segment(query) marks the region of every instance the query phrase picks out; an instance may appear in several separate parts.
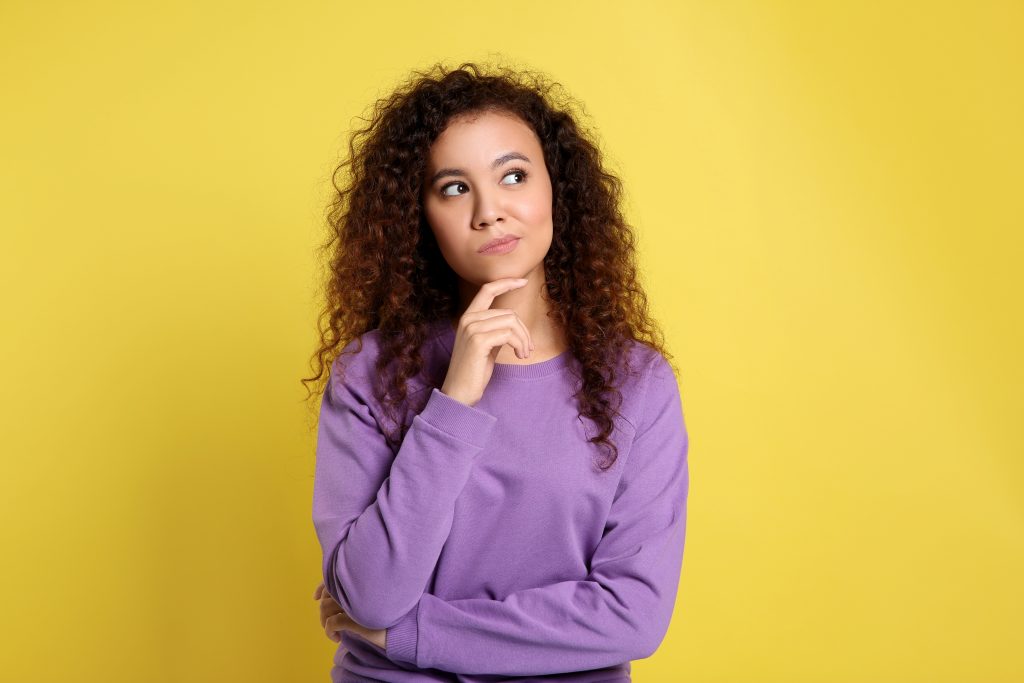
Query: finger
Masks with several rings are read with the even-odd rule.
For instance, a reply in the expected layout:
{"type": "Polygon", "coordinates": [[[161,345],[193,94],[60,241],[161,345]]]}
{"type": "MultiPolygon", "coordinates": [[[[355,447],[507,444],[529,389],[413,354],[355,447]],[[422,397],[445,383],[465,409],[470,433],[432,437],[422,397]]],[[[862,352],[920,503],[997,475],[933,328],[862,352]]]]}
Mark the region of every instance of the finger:
{"type": "MultiPolygon", "coordinates": [[[[528,351],[534,350],[532,336],[522,320],[512,309],[489,309],[488,310],[474,313],[470,318],[470,323],[475,322],[480,322],[497,318],[502,320],[495,321],[504,324],[508,324],[508,321],[501,319],[502,316],[509,315],[513,316],[513,324],[517,326],[524,341],[524,345],[528,351]]],[[[473,329],[481,331],[491,329],[495,329],[497,325],[489,325],[485,326],[475,325],[473,329]]],[[[469,323],[467,323],[467,329],[469,329],[469,323]]]]}
{"type": "Polygon", "coordinates": [[[334,600],[332,596],[324,590],[320,598],[320,602],[323,604],[332,605],[338,605],[338,603],[334,600]]]}
{"type": "Polygon", "coordinates": [[[533,346],[532,336],[529,331],[525,324],[520,317],[516,313],[515,318],[516,322],[521,330],[524,337],[526,341],[528,351],[534,350],[534,344],[533,346]]]}
{"type": "Polygon", "coordinates": [[[468,312],[463,315],[462,319],[467,325],[472,322],[485,320],[514,312],[512,309],[498,308],[490,308],[485,310],[479,311],[468,312]]]}
{"type": "Polygon", "coordinates": [[[475,322],[472,328],[467,328],[473,337],[480,337],[479,341],[490,349],[507,343],[513,348],[519,358],[527,358],[529,351],[529,338],[524,326],[517,322],[519,317],[512,311],[501,315],[475,322]]]}
{"type": "Polygon", "coordinates": [[[345,614],[344,609],[334,601],[329,599],[325,599],[320,601],[320,612],[322,619],[335,614],[345,614]]]}
{"type": "Polygon", "coordinates": [[[344,609],[324,590],[320,599],[320,605],[322,610],[341,611],[344,609]]]}
{"type": "Polygon", "coordinates": [[[319,619],[322,627],[326,627],[328,618],[334,614],[327,611],[321,603],[319,613],[319,619]]]}
{"type": "Polygon", "coordinates": [[[500,328],[492,331],[477,335],[486,347],[493,349],[492,353],[496,354],[499,346],[506,344],[512,347],[518,357],[522,358],[526,358],[527,352],[525,340],[517,330],[510,328],[500,328]]]}
{"type": "Polygon", "coordinates": [[[324,625],[323,628],[327,637],[334,642],[341,642],[341,633],[340,629],[333,628],[329,625],[324,625]]]}
{"type": "Polygon", "coordinates": [[[322,604],[320,611],[320,619],[322,624],[329,618],[333,616],[341,614],[345,614],[343,611],[337,608],[332,608],[330,605],[326,606],[322,604]]]}
{"type": "Polygon", "coordinates": [[[466,308],[466,312],[474,312],[489,309],[497,296],[508,291],[524,286],[527,282],[527,278],[503,278],[485,283],[484,283],[466,308]]]}
{"type": "Polygon", "coordinates": [[[357,629],[357,625],[353,622],[345,615],[334,615],[329,617],[324,624],[325,631],[329,633],[334,632],[339,632],[343,630],[353,631],[357,629]]]}
{"type": "Polygon", "coordinates": [[[320,599],[325,587],[323,582],[320,582],[315,591],[313,597],[315,600],[320,599]]]}
{"type": "Polygon", "coordinates": [[[331,619],[337,619],[340,613],[323,613],[319,615],[319,619],[322,627],[327,628],[331,623],[331,619]]]}

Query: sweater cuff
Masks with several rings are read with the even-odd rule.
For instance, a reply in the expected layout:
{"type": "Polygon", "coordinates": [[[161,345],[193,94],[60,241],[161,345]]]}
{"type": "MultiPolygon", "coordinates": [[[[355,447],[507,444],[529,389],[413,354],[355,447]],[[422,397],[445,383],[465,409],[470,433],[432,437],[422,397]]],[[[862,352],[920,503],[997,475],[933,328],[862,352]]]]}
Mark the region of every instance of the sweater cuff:
{"type": "Polygon", "coordinates": [[[486,444],[493,428],[497,421],[496,417],[482,410],[463,403],[442,392],[436,387],[432,387],[430,397],[418,417],[436,428],[449,434],[462,441],[482,449],[486,444]]]}
{"type": "Polygon", "coordinates": [[[419,601],[415,606],[393,626],[388,628],[386,634],[386,645],[385,654],[391,661],[407,663],[417,666],[416,661],[418,638],[418,629],[417,620],[419,608],[419,601]]]}

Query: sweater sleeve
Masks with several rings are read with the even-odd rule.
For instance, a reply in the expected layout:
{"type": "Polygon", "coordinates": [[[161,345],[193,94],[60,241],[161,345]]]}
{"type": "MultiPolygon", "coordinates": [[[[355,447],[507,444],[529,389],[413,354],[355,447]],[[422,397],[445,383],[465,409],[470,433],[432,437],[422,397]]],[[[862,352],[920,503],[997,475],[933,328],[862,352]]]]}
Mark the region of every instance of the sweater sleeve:
{"type": "Polygon", "coordinates": [[[500,599],[472,598],[446,601],[428,593],[387,632],[386,653],[391,660],[467,674],[540,675],[607,667],[654,654],[666,634],[674,607],[682,565],[689,481],[688,442],[678,387],[670,365],[659,353],[651,367],[643,414],[609,513],[602,538],[592,558],[588,575],[583,580],[565,581],[517,591],[500,599]]]}
{"type": "Polygon", "coordinates": [[[371,384],[364,369],[347,368],[343,379],[335,378],[334,366],[322,399],[318,429],[312,508],[314,525],[323,554],[322,569],[326,591],[356,622],[370,629],[382,629],[397,623],[417,602],[425,590],[451,528],[456,500],[468,479],[475,458],[488,441],[496,420],[495,416],[459,401],[434,388],[421,412],[414,417],[397,453],[392,452],[371,410],[371,384]]]}

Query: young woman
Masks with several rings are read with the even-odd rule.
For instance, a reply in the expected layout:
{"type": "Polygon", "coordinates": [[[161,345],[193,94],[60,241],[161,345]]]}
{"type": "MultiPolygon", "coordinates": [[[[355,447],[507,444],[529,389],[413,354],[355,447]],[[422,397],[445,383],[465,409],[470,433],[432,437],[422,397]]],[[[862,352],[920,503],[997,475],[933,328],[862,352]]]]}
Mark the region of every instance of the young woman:
{"type": "Polygon", "coordinates": [[[667,632],[681,572],[689,479],[688,442],[677,382],[638,281],[633,236],[620,211],[621,182],[602,168],[600,153],[544,76],[463,64],[452,71],[437,65],[377,104],[372,121],[350,144],[350,177],[331,206],[330,266],[315,380],[323,380],[313,498],[313,523],[323,551],[323,582],[314,592],[324,629],[339,645],[331,673],[333,681],[521,681],[537,679],[599,683],[630,681],[630,660],[651,656],[667,632]]]}

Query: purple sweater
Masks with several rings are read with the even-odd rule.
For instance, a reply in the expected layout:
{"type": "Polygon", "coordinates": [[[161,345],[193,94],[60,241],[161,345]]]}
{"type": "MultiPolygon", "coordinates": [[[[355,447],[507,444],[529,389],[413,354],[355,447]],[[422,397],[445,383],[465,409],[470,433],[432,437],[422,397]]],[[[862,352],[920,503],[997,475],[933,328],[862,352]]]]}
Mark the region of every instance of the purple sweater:
{"type": "MultiPolygon", "coordinates": [[[[384,420],[370,381],[379,348],[378,329],[363,334],[361,352],[355,339],[335,361],[321,406],[313,496],[313,523],[323,552],[324,587],[354,621],[371,629],[387,629],[387,650],[344,630],[331,673],[333,682],[472,682],[540,680],[606,683],[630,681],[630,660],[649,657],[664,639],[673,611],[682,566],[688,490],[688,441],[676,379],[666,359],[648,345],[632,343],[635,373],[617,379],[623,398],[611,437],[618,447],[618,461],[605,473],[595,467],[605,454],[585,439],[596,434],[595,423],[578,417],[574,394],[579,363],[570,352],[530,365],[496,364],[481,400],[471,408],[418,379],[411,380],[407,412],[403,417],[411,425],[396,453],[387,445],[379,425],[396,426],[384,420]]],[[[423,352],[425,362],[443,377],[451,358],[455,331],[447,321],[437,322],[423,352]]]]}

